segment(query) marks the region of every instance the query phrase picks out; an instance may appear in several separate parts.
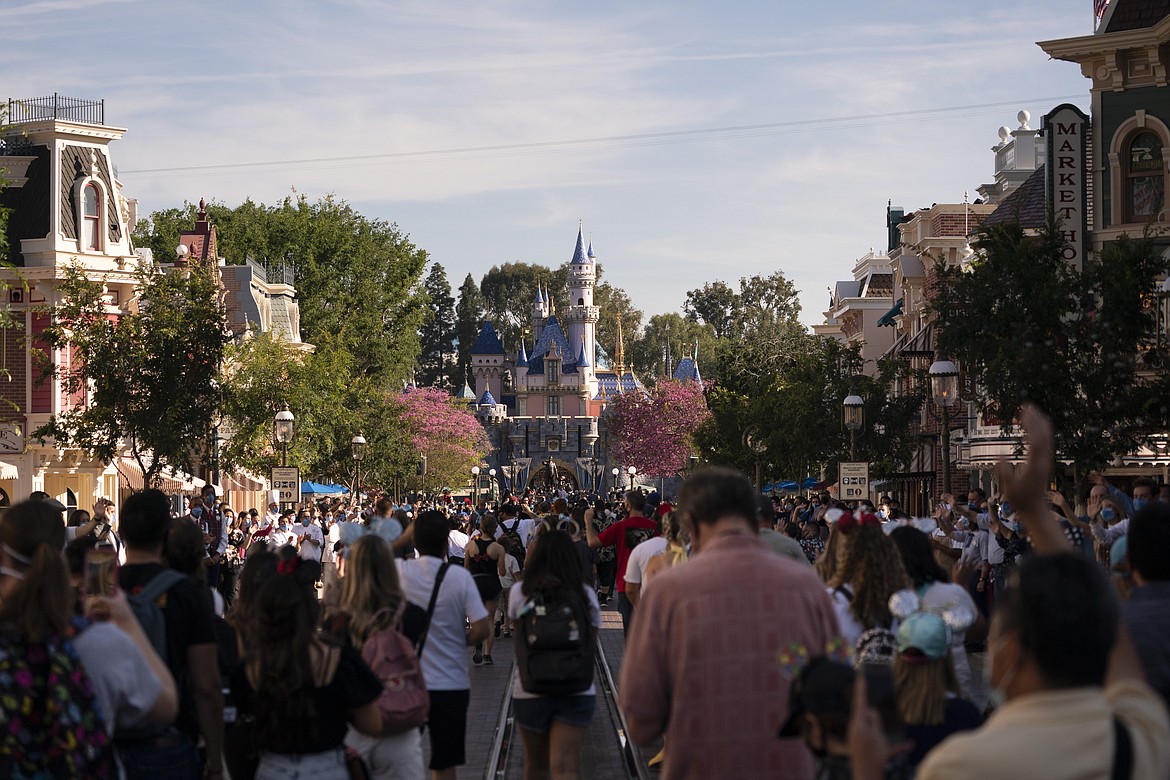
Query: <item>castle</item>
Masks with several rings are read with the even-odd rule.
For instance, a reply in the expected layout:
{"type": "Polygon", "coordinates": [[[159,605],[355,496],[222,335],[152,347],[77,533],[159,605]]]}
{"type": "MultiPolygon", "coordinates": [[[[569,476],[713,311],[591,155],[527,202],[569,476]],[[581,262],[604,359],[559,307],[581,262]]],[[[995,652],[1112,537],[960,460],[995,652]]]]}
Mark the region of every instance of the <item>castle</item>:
{"type": "MultiPolygon", "coordinates": [[[[619,393],[645,392],[644,386],[626,365],[620,321],[612,365],[597,343],[596,330],[600,312],[593,299],[598,270],[591,240],[587,248],[580,227],[568,275],[569,310],[557,316],[551,295],[538,288],[533,302],[531,325],[534,342],[530,352],[522,342],[515,353],[507,352],[491,322],[485,322],[471,351],[474,397],[467,387],[465,393],[493,446],[485,472],[495,469],[504,489],[522,490],[530,486],[542,490],[554,489],[603,491],[628,484],[623,473],[615,486],[610,470],[604,412],[608,399],[619,393]]],[[[480,476],[486,490],[492,478],[480,476]]]]}

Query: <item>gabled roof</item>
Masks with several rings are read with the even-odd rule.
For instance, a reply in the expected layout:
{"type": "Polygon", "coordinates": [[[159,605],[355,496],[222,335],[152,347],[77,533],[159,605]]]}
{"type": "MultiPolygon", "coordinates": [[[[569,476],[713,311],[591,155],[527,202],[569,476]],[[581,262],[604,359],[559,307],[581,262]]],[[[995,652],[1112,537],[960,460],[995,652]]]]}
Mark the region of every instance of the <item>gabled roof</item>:
{"type": "Polygon", "coordinates": [[[1040,165],[1022,184],[1000,202],[996,209],[982,221],[983,226],[990,226],[1018,221],[1023,229],[1040,229],[1046,222],[1046,194],[1045,165],[1040,165]]]}
{"type": "Polygon", "coordinates": [[[570,348],[565,335],[555,315],[551,315],[545,323],[539,339],[535,345],[527,363],[528,369],[527,374],[544,374],[544,361],[554,345],[562,358],[561,374],[576,373],[577,367],[576,360],[570,348]]]}
{"type": "Polygon", "coordinates": [[[644,386],[632,372],[627,371],[619,378],[615,371],[607,371],[597,374],[598,386],[598,391],[593,400],[606,401],[617,395],[625,393],[646,393],[644,386]]]}
{"type": "Polygon", "coordinates": [[[479,400],[479,405],[487,405],[492,406],[496,405],[496,401],[490,391],[485,389],[484,393],[479,400]]]}
{"type": "Polygon", "coordinates": [[[571,263],[575,265],[580,264],[586,264],[590,262],[584,247],[583,236],[581,228],[579,226],[579,230],[574,253],[571,263]]]}
{"type": "Polygon", "coordinates": [[[505,350],[493,325],[489,322],[485,322],[477,338],[470,351],[470,355],[505,355],[505,350]]]}
{"type": "Polygon", "coordinates": [[[685,357],[679,361],[672,378],[681,382],[693,381],[697,383],[702,387],[702,381],[697,362],[693,357],[685,357]]]}
{"type": "Polygon", "coordinates": [[[1108,11],[1109,17],[1107,28],[1100,32],[1111,33],[1152,27],[1170,14],[1170,0],[1112,0],[1113,8],[1108,11]]]}

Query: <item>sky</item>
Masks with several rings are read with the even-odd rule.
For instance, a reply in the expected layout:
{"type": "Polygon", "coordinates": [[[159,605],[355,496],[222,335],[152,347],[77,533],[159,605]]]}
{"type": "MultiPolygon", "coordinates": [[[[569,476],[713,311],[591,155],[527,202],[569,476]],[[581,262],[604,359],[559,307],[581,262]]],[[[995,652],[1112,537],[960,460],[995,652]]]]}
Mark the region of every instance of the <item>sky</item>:
{"type": "Polygon", "coordinates": [[[1035,41],[1092,34],[1092,0],[1059,0],[759,2],[493,0],[247,0],[0,0],[0,86],[14,99],[53,94],[105,100],[106,122],[129,130],[111,149],[126,195],[140,199],[140,215],[204,197],[234,206],[246,198],[271,204],[295,192],[314,198],[331,193],[370,217],[393,223],[446,271],[454,289],[469,272],[478,280],[493,265],[517,260],[556,267],[571,258],[579,222],[592,240],[606,279],[627,291],[646,315],[682,310],[688,289],[781,270],[800,289],[805,323],[821,322],[833,281],[851,278],[854,262],[872,248],[886,249],[886,202],[912,209],[957,202],[992,178],[997,129],[1028,109],[1033,128],[1054,105],[1069,101],[1088,111],[1088,84],[1075,64],[1049,60],[1035,41]]]}

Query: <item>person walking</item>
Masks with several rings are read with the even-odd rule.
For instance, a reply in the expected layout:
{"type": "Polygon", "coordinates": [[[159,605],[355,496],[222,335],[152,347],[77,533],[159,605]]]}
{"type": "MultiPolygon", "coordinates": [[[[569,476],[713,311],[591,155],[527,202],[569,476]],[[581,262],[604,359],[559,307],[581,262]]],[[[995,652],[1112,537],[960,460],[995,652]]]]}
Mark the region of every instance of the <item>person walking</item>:
{"type": "Polygon", "coordinates": [[[703,468],[688,477],[678,493],[678,504],[691,537],[693,553],[686,564],[656,573],[640,599],[639,620],[632,623],[621,671],[619,702],[627,718],[630,739],[644,746],[663,736],[669,746],[661,775],[663,779],[733,777],[742,780],[810,777],[815,769],[810,754],[798,741],[775,739],[778,728],[787,720],[790,681],[777,660],[777,653],[796,644],[811,654],[823,654],[839,632],[831,603],[820,580],[809,566],[777,555],[757,538],[758,512],[755,489],[743,475],[726,468],[703,468]]]}
{"type": "MultiPolygon", "coordinates": [[[[502,545],[494,540],[497,527],[496,516],[489,513],[481,518],[480,527],[464,548],[464,566],[472,576],[487,613],[494,616],[502,588],[499,577],[505,570],[505,551],[502,545]]],[[[494,632],[490,632],[482,643],[476,646],[472,659],[474,664],[493,665],[492,651],[494,643],[494,632]]]]}
{"type": "MultiPolygon", "coordinates": [[[[520,586],[512,588],[507,613],[517,624],[520,643],[537,633],[537,629],[524,630],[526,616],[555,614],[557,607],[565,605],[583,618],[588,615],[588,629],[577,634],[578,649],[570,660],[587,658],[589,677],[569,686],[580,689],[558,694],[534,692],[525,687],[525,669],[515,676],[512,693],[516,717],[524,747],[524,780],[576,780],[580,775],[581,748],[595,708],[596,694],[592,678],[592,647],[601,624],[600,608],[595,590],[584,581],[581,560],[571,536],[563,530],[551,530],[542,534],[538,545],[534,546],[520,586]]],[[[517,648],[518,667],[524,665],[527,648],[517,648]]]]}
{"type": "Polygon", "coordinates": [[[656,523],[644,516],[645,496],[638,490],[630,490],[625,493],[625,508],[628,514],[626,518],[612,524],[599,534],[595,534],[592,522],[585,522],[588,546],[595,548],[615,547],[617,564],[616,583],[619,611],[622,617],[624,635],[628,636],[630,623],[634,608],[626,593],[625,574],[631,552],[641,543],[658,535],[656,523]]]}

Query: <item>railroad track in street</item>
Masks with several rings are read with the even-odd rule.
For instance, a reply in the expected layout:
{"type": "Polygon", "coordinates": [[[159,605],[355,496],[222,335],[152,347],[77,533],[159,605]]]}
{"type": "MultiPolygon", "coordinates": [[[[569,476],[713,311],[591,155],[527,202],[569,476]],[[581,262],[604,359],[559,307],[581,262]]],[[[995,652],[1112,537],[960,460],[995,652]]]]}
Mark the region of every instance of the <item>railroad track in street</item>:
{"type": "MultiPolygon", "coordinates": [[[[599,638],[595,648],[597,704],[583,751],[582,760],[583,776],[608,777],[623,777],[629,780],[649,780],[652,776],[640,751],[629,737],[625,719],[617,703],[617,686],[599,638]]],[[[511,684],[509,684],[502,699],[494,738],[485,773],[485,780],[511,780],[522,777],[522,746],[514,716],[511,684]]],[[[513,661],[512,680],[518,674],[513,661]]]]}

